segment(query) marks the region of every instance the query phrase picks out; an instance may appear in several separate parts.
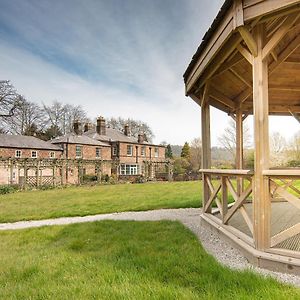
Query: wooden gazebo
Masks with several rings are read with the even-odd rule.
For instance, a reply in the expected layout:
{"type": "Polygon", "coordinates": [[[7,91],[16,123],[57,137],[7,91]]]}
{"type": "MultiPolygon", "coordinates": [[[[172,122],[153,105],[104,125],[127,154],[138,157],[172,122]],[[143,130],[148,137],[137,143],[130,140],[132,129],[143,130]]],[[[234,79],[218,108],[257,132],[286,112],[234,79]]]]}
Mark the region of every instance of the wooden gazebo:
{"type": "Polygon", "coordinates": [[[253,264],[281,271],[300,273],[300,192],[294,185],[295,180],[300,179],[300,169],[270,169],[269,164],[269,115],[290,116],[300,121],[300,0],[227,0],[203,39],[184,75],[186,94],[201,106],[203,207],[202,222],[217,230],[240,248],[253,264]],[[220,109],[234,118],[236,122],[236,170],[223,170],[211,169],[210,130],[210,106],[220,109]],[[254,171],[243,169],[243,120],[252,113],[254,125],[254,142],[255,154],[254,171]],[[229,203],[228,199],[234,199],[233,203],[229,203]]]}

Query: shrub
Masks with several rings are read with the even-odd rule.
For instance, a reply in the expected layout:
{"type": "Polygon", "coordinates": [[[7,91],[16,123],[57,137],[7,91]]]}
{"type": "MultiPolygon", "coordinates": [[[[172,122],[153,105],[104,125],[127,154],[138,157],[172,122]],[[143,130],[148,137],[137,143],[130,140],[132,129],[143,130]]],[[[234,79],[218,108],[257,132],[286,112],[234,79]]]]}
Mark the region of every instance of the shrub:
{"type": "Polygon", "coordinates": [[[83,181],[86,182],[93,182],[97,181],[97,176],[95,175],[84,175],[83,177],[83,181]]]}
{"type": "Polygon", "coordinates": [[[7,194],[16,192],[19,188],[17,185],[0,185],[0,194],[7,194]]]}

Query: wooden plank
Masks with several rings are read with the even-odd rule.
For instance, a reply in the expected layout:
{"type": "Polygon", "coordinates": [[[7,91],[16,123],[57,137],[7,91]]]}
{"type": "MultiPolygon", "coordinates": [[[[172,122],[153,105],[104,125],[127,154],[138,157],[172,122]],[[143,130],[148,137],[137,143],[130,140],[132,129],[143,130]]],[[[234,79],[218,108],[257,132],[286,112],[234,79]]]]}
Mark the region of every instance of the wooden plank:
{"type": "Polygon", "coordinates": [[[233,1],[233,29],[240,27],[244,25],[243,7],[243,5],[242,0],[237,0],[233,1]]]}
{"type": "Polygon", "coordinates": [[[230,192],[235,201],[236,202],[237,202],[239,198],[236,191],[235,190],[232,184],[232,183],[228,177],[226,178],[226,182],[228,189],[230,192]]]}
{"type": "Polygon", "coordinates": [[[212,203],[215,199],[217,196],[217,195],[221,188],[221,184],[220,182],[216,188],[215,188],[211,194],[209,199],[206,203],[204,207],[204,212],[207,212],[208,208],[210,207],[212,203]]]}
{"type": "Polygon", "coordinates": [[[229,169],[200,169],[200,172],[208,174],[212,174],[227,175],[238,175],[251,176],[255,173],[251,170],[247,170],[229,169]]]}
{"type": "Polygon", "coordinates": [[[300,223],[298,223],[293,226],[277,234],[271,238],[271,247],[273,247],[286,240],[300,233],[300,223]]]}
{"type": "Polygon", "coordinates": [[[228,211],[227,215],[224,218],[224,222],[225,224],[228,223],[228,222],[237,210],[238,209],[242,206],[244,202],[251,193],[252,191],[252,187],[251,183],[248,187],[237,200],[234,204],[228,211]]]}
{"type": "Polygon", "coordinates": [[[297,20],[300,16],[298,13],[296,13],[286,17],[286,19],[280,27],[274,34],[268,42],[264,47],[262,53],[262,59],[265,59],[267,55],[271,54],[270,53],[282,39],[297,20]]]}
{"type": "Polygon", "coordinates": [[[285,178],[296,176],[300,178],[300,169],[269,169],[267,170],[263,170],[263,172],[262,172],[264,176],[272,176],[277,177],[275,176],[287,177],[285,178]]]}
{"type": "Polygon", "coordinates": [[[261,2],[254,5],[248,6],[246,8],[244,4],[244,22],[246,22],[253,19],[273,12],[278,11],[285,9],[289,7],[294,8],[291,6],[299,4],[299,0],[264,0],[266,1],[261,1],[261,2]]]}
{"type": "Polygon", "coordinates": [[[253,224],[248,214],[243,206],[242,205],[239,209],[239,210],[247,225],[252,235],[253,235],[253,224]]]}
{"type": "Polygon", "coordinates": [[[254,57],[253,66],[253,96],[254,126],[254,133],[255,155],[254,167],[255,171],[254,175],[253,186],[254,234],[255,245],[258,250],[263,250],[270,247],[270,205],[268,181],[263,175],[263,170],[269,169],[269,131],[268,110],[269,106],[268,83],[268,64],[263,58],[263,49],[265,45],[265,40],[266,32],[264,24],[259,24],[253,29],[253,34],[258,46],[258,53],[257,57],[254,57]]]}

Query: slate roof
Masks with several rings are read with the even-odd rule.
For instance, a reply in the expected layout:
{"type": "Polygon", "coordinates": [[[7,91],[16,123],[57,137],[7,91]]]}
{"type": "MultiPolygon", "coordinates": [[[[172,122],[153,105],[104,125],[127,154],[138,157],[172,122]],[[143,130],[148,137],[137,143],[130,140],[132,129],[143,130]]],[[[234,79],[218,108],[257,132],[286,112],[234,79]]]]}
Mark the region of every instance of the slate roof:
{"type": "Polygon", "coordinates": [[[14,135],[4,134],[0,134],[0,147],[5,148],[24,148],[35,149],[56,150],[62,150],[61,148],[48,142],[42,140],[32,136],[14,135]]]}
{"type": "Polygon", "coordinates": [[[122,132],[117,129],[107,127],[106,130],[106,135],[99,135],[94,129],[83,133],[85,135],[93,139],[106,142],[121,142],[139,144],[149,145],[156,146],[163,146],[161,145],[156,145],[145,141],[142,143],[138,143],[138,139],[136,137],[132,136],[127,136],[122,132]]]}
{"type": "Polygon", "coordinates": [[[52,140],[51,141],[52,144],[59,144],[66,143],[75,144],[88,145],[99,146],[110,147],[110,145],[108,144],[97,140],[85,135],[77,135],[73,133],[71,133],[66,135],[58,137],[52,140]]]}
{"type": "Polygon", "coordinates": [[[123,133],[116,129],[110,128],[106,128],[106,135],[100,135],[95,131],[97,130],[89,130],[83,134],[93,139],[110,142],[118,141],[125,142],[133,143],[137,143],[137,138],[131,136],[127,136],[123,133]]]}
{"type": "Polygon", "coordinates": [[[185,83],[186,81],[188,76],[190,72],[191,72],[197,61],[200,56],[209,42],[213,34],[223,19],[228,10],[231,6],[233,2],[233,0],[225,0],[225,1],[222,6],[216,17],[202,39],[202,41],[196,52],[193,56],[191,61],[186,70],[183,76],[184,78],[185,83]]]}

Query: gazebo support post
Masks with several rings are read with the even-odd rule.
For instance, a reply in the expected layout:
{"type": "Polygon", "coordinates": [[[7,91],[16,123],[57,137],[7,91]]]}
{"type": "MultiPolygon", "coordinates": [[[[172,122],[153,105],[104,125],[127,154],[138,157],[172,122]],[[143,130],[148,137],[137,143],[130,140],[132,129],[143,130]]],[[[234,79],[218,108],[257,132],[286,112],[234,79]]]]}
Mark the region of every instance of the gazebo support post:
{"type": "Polygon", "coordinates": [[[253,58],[253,100],[254,122],[254,132],[255,154],[254,167],[255,173],[253,183],[253,190],[254,230],[254,237],[255,245],[258,250],[264,250],[270,247],[270,205],[268,179],[263,176],[263,170],[269,169],[269,129],[268,112],[269,108],[268,87],[268,64],[266,59],[263,59],[263,48],[265,44],[265,28],[263,24],[259,24],[254,29],[254,38],[257,44],[258,50],[258,55],[253,58]]]}
{"type": "MultiPolygon", "coordinates": [[[[211,167],[211,155],[210,122],[210,107],[206,100],[201,102],[203,102],[201,108],[201,122],[202,144],[202,152],[201,161],[202,169],[210,169],[211,167]]],[[[203,203],[203,209],[205,206],[207,200],[208,202],[210,192],[209,191],[209,187],[205,179],[206,174],[205,176],[203,173],[202,177],[203,189],[203,197],[202,195],[203,203]]],[[[206,212],[210,212],[211,208],[210,209],[206,212]]]]}
{"type": "MultiPolygon", "coordinates": [[[[236,169],[243,169],[243,118],[242,111],[238,110],[236,113],[235,119],[236,123],[236,169]]],[[[243,190],[243,179],[241,178],[237,178],[237,194],[240,196],[243,190]]]]}

